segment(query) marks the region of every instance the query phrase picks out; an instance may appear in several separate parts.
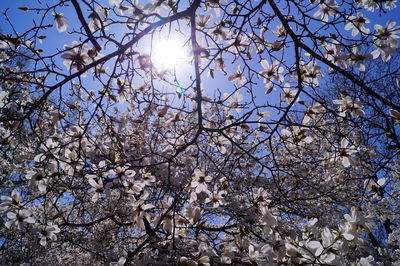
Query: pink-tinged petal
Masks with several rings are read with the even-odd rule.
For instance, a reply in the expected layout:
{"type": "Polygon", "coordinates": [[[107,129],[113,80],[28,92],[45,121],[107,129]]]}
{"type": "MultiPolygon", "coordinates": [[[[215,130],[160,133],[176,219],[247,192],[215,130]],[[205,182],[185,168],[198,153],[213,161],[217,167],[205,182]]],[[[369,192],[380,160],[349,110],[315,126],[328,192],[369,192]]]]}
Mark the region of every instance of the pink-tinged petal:
{"type": "Polygon", "coordinates": [[[34,222],[35,224],[35,219],[33,217],[29,217],[25,219],[24,218],[24,222],[33,224],[34,222]]]}
{"type": "Polygon", "coordinates": [[[382,26],[378,24],[377,23],[374,27],[375,30],[378,31],[382,29],[382,26]]]}
{"type": "Polygon", "coordinates": [[[342,162],[343,166],[347,168],[348,167],[351,165],[350,162],[349,157],[345,156],[347,157],[343,157],[342,162]]]}
{"type": "Polygon", "coordinates": [[[95,188],[99,188],[99,184],[93,179],[89,179],[88,181],[91,186],[95,188]]]}
{"type": "Polygon", "coordinates": [[[6,227],[9,228],[12,226],[13,222],[14,221],[7,221],[5,224],[6,227]]]}
{"type": "Polygon", "coordinates": [[[20,196],[20,195],[16,189],[14,189],[11,194],[12,197],[15,198],[19,198],[20,196]]]}
{"type": "Polygon", "coordinates": [[[6,201],[11,202],[12,200],[12,198],[8,196],[2,196],[0,197],[1,201],[6,201]]]}
{"type": "Polygon", "coordinates": [[[307,243],[307,246],[311,249],[315,250],[315,256],[319,256],[323,251],[324,249],[322,245],[319,241],[311,241],[307,243]]]}
{"type": "Polygon", "coordinates": [[[351,241],[355,238],[352,234],[344,233],[343,232],[343,236],[346,240],[351,241]]]}
{"type": "Polygon", "coordinates": [[[347,139],[343,138],[345,139],[342,139],[341,144],[341,148],[346,148],[348,144],[349,143],[347,139]]]}
{"type": "Polygon", "coordinates": [[[12,212],[8,212],[7,215],[8,218],[11,219],[15,219],[16,217],[16,213],[12,212]]]}
{"type": "Polygon", "coordinates": [[[262,61],[261,59],[261,64],[264,69],[269,69],[270,67],[270,66],[267,60],[263,59],[262,61]]]}
{"type": "Polygon", "coordinates": [[[46,186],[44,182],[40,182],[39,181],[38,186],[40,192],[45,192],[46,190],[46,186]]]}
{"type": "Polygon", "coordinates": [[[155,206],[149,203],[147,204],[145,204],[140,207],[144,210],[146,210],[151,209],[155,207],[155,206]]]}
{"type": "Polygon", "coordinates": [[[348,22],[345,26],[345,30],[349,30],[353,28],[353,24],[349,22],[349,24],[348,22]]]}
{"type": "Polygon", "coordinates": [[[47,245],[47,241],[45,237],[42,237],[40,240],[40,245],[45,246],[47,245]]]}
{"type": "Polygon", "coordinates": [[[387,28],[389,29],[393,28],[396,24],[396,22],[392,20],[389,20],[387,23],[387,28]]]}

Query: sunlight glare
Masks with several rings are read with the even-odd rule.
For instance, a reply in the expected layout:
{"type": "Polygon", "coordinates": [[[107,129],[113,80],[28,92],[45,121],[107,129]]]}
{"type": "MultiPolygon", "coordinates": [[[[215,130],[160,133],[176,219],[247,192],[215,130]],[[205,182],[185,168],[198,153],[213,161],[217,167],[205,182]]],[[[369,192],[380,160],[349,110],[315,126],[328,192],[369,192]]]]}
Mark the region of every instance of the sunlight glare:
{"type": "Polygon", "coordinates": [[[187,53],[185,48],[182,44],[175,40],[167,39],[168,40],[163,40],[159,42],[155,45],[154,50],[152,56],[152,62],[158,70],[170,70],[175,69],[181,64],[187,61],[187,53]]]}

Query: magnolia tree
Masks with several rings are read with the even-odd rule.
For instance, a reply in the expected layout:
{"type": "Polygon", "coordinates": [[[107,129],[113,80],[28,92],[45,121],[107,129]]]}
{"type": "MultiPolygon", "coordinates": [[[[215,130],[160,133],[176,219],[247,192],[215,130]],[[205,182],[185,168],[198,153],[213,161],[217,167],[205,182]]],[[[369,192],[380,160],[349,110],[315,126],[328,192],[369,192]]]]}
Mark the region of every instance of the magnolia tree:
{"type": "Polygon", "coordinates": [[[241,1],[195,0],[188,1],[84,0],[38,1],[27,6],[11,7],[4,12],[3,19],[10,30],[0,35],[0,192],[0,264],[30,265],[279,265],[387,265],[400,263],[399,192],[400,111],[399,68],[396,57],[400,29],[390,17],[396,12],[396,1],[359,0],[355,1],[335,0],[253,0],[241,1]],[[9,13],[18,11],[30,16],[23,29],[9,13]]]}

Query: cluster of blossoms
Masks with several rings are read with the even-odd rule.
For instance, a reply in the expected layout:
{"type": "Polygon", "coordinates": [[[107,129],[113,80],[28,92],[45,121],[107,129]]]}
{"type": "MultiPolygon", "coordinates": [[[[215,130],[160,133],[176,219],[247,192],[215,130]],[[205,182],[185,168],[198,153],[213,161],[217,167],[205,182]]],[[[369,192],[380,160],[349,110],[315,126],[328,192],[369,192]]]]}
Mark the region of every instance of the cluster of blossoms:
{"type": "Polygon", "coordinates": [[[373,33],[368,26],[370,21],[358,7],[370,10],[395,7],[395,1],[378,2],[363,0],[339,4],[336,0],[286,1],[241,1],[194,0],[184,4],[180,1],[150,1],[143,5],[138,1],[110,0],[104,6],[90,0],[85,11],[77,0],[71,1],[82,25],[80,30],[72,26],[61,11],[67,4],[63,0],[48,8],[19,8],[25,11],[36,11],[46,22],[50,14],[55,29],[41,24],[20,36],[1,36],[0,41],[0,201],[1,239],[0,264],[21,263],[69,265],[73,264],[138,265],[351,265],[386,265],[399,263],[399,180],[397,126],[400,116],[396,99],[389,103],[391,110],[385,113],[384,145],[394,145],[394,151],[383,151],[366,138],[380,134],[383,128],[365,130],[364,123],[370,116],[361,97],[346,93],[329,100],[316,96],[325,76],[324,65],[334,74],[352,75],[367,71],[366,62],[379,58],[388,61],[398,49],[399,27],[391,20],[385,26],[375,25],[373,33]],[[188,61],[195,70],[182,78],[178,70],[157,71],[151,52],[146,50],[157,34],[176,27],[192,50],[188,61]],[[52,55],[38,51],[46,30],[57,30],[61,34],[67,31],[79,38],[52,55]],[[22,53],[19,49],[28,49],[26,58],[34,58],[34,72],[12,64],[22,53]],[[114,28],[124,25],[128,33],[111,33],[114,28]],[[374,51],[363,53],[363,44],[374,44],[374,51]],[[285,14],[287,10],[297,11],[301,19],[285,14]],[[339,25],[349,32],[343,34],[337,33],[339,25]],[[295,58],[286,58],[291,48],[295,58]],[[302,19],[316,26],[303,25],[302,19]],[[342,12],[347,7],[354,13],[342,12]],[[384,236],[376,237],[384,229],[384,236]]]}

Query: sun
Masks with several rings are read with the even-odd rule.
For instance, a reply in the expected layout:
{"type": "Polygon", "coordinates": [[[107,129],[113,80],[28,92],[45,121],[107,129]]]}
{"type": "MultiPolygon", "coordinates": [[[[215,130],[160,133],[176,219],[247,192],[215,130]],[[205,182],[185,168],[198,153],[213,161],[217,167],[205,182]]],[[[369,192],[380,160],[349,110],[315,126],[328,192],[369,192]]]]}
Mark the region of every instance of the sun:
{"type": "Polygon", "coordinates": [[[155,44],[152,55],[151,59],[153,64],[157,69],[162,70],[172,70],[176,69],[183,64],[188,61],[187,50],[185,46],[180,42],[176,40],[172,39],[163,39],[155,44]]]}

